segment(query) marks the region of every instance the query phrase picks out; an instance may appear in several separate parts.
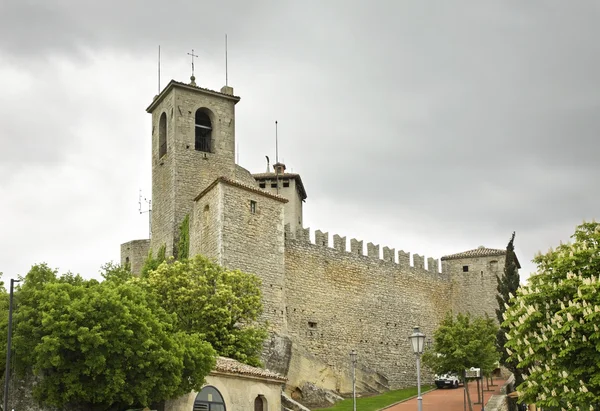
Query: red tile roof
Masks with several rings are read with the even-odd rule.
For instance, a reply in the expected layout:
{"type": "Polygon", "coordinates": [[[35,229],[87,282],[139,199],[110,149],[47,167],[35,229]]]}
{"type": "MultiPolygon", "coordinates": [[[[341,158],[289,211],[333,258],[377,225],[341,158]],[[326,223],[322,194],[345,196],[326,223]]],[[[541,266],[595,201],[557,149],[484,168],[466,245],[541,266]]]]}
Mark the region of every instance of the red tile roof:
{"type": "Polygon", "coordinates": [[[215,371],[218,372],[256,377],[270,379],[274,379],[284,382],[288,379],[279,374],[268,370],[248,365],[227,357],[217,357],[215,371]]]}
{"type": "Polygon", "coordinates": [[[440,260],[448,260],[457,259],[478,257],[497,256],[505,255],[507,250],[497,249],[492,249],[483,247],[479,247],[479,248],[458,253],[450,255],[443,256],[440,260]]]}

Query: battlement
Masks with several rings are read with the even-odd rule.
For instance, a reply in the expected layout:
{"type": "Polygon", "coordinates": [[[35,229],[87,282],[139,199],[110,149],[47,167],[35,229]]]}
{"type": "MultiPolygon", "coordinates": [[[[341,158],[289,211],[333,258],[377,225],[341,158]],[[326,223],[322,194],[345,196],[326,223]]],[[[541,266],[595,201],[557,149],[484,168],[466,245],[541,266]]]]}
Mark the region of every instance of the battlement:
{"type": "Polygon", "coordinates": [[[421,255],[416,253],[412,254],[412,265],[411,262],[411,253],[400,250],[396,253],[396,249],[385,246],[381,249],[379,244],[375,244],[371,242],[366,244],[366,255],[365,252],[364,241],[352,238],[349,242],[349,249],[346,237],[335,234],[332,236],[333,242],[330,247],[329,233],[317,229],[314,233],[314,241],[311,240],[310,228],[299,228],[296,232],[292,232],[289,224],[285,224],[285,235],[286,241],[290,240],[302,244],[308,244],[329,249],[333,252],[346,253],[360,256],[366,258],[396,265],[400,268],[410,268],[438,275],[447,274],[446,264],[441,264],[439,259],[431,257],[426,258],[421,255]],[[427,260],[427,266],[424,265],[427,260]]]}

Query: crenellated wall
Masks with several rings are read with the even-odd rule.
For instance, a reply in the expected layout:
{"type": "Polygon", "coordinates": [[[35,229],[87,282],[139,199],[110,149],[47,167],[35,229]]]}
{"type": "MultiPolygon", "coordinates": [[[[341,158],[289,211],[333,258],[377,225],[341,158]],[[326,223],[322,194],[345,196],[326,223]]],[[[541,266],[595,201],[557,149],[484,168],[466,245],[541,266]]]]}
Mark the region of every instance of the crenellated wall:
{"type": "Polygon", "coordinates": [[[380,254],[380,245],[369,242],[366,248],[368,253],[364,254],[364,240],[350,239],[350,250],[347,252],[347,239],[337,234],[332,235],[333,242],[330,246],[329,233],[316,230],[314,244],[311,240],[310,235],[310,228],[299,228],[295,233],[290,230],[289,223],[285,227],[286,240],[295,240],[299,242],[309,243],[324,247],[330,247],[342,253],[348,253],[367,257],[392,263],[402,267],[411,267],[435,274],[448,274],[447,269],[448,265],[442,265],[442,270],[440,273],[440,260],[432,257],[427,258],[427,267],[425,267],[425,257],[418,254],[412,254],[413,262],[412,267],[410,261],[411,253],[400,250],[397,253],[397,259],[395,249],[384,246],[380,254]]]}
{"type": "MultiPolygon", "coordinates": [[[[339,235],[333,235],[333,248],[330,244],[328,232],[316,231],[314,244],[310,239],[310,229],[299,229],[294,237],[286,226],[285,263],[286,315],[289,334],[294,345],[299,345],[329,367],[328,375],[336,375],[337,381],[336,389],[343,393],[351,392],[350,366],[348,354],[353,348],[358,351],[359,368],[364,371],[357,375],[364,391],[403,387],[414,384],[415,372],[414,355],[409,347],[407,338],[415,325],[421,326],[422,331],[431,336],[446,312],[451,309],[451,282],[447,274],[439,272],[435,258],[428,259],[431,270],[424,267],[424,257],[414,253],[414,264],[410,266],[410,252],[399,251],[397,255],[393,248],[385,247],[381,258],[379,245],[367,243],[367,255],[363,254],[363,241],[350,239],[350,251],[346,251],[346,238],[339,235]],[[369,375],[379,375],[388,381],[389,387],[371,387],[367,381],[369,375]]],[[[294,360],[288,374],[289,385],[301,386],[307,377],[305,372],[293,368],[294,360]]]]}

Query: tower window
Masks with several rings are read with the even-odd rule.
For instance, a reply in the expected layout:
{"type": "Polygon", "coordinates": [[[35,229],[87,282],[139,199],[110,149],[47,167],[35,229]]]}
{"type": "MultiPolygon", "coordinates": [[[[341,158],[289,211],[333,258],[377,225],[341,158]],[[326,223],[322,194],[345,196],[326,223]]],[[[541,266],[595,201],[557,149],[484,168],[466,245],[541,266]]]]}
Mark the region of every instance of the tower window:
{"type": "Polygon", "coordinates": [[[250,200],[250,212],[253,214],[257,213],[256,212],[256,201],[250,200]]]}
{"type": "Polygon", "coordinates": [[[259,182],[259,186],[260,188],[264,188],[266,187],[266,183],[262,182],[260,184],[259,182]]]}
{"type": "Polygon", "coordinates": [[[159,158],[165,155],[167,151],[167,118],[166,113],[162,113],[160,117],[159,124],[159,158]]]}
{"type": "Polygon", "coordinates": [[[271,183],[271,188],[277,188],[277,183],[271,183]]]}
{"type": "Polygon", "coordinates": [[[468,265],[464,265],[463,268],[463,272],[468,272],[469,270],[469,269],[468,265]]]}
{"type": "Polygon", "coordinates": [[[202,109],[197,109],[195,116],[195,150],[205,152],[211,152],[211,147],[212,127],[210,119],[207,113],[202,109]]]}
{"type": "Polygon", "coordinates": [[[289,180],[284,180],[283,183],[283,187],[289,187],[289,180]]]}

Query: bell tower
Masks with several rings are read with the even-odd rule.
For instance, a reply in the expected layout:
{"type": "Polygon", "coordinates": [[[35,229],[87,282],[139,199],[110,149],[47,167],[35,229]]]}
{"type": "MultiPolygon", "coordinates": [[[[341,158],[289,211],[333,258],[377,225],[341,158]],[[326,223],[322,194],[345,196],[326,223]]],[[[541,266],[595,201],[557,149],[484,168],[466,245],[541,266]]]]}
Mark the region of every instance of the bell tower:
{"type": "Polygon", "coordinates": [[[225,86],[218,92],[196,86],[194,76],[188,84],[172,80],[154,99],[146,111],[152,115],[152,235],[150,247],[155,256],[161,246],[166,245],[166,255],[177,255],[176,245],[178,240],[180,224],[193,208],[194,198],[216,179],[220,177],[234,178],[236,173],[235,156],[235,106],[240,98],[233,95],[233,87],[225,86]]]}

